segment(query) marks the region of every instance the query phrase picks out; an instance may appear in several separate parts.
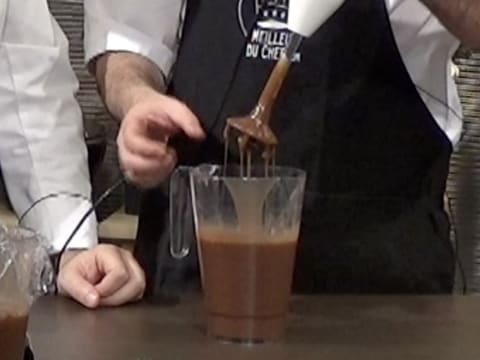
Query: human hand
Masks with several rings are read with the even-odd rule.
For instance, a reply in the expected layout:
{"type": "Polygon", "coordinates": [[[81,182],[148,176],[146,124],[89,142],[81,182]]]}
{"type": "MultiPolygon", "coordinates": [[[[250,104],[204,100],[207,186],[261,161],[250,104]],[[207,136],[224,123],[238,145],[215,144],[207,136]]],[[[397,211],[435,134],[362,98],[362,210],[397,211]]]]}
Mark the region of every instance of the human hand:
{"type": "Polygon", "coordinates": [[[180,132],[184,132],[189,137],[195,140],[202,140],[205,136],[198,120],[185,104],[174,98],[159,93],[151,89],[145,88],[136,98],[140,99],[128,111],[122,122],[117,140],[120,163],[127,179],[136,185],[147,188],[156,186],[172,172],[177,162],[177,156],[175,151],[168,143],[170,137],[180,132]]]}
{"type": "Polygon", "coordinates": [[[102,306],[116,306],[142,299],[145,288],[145,278],[144,273],[130,252],[112,245],[99,245],[92,250],[74,251],[68,251],[62,256],[57,285],[60,293],[71,297],[85,306],[91,308],[102,306]]]}

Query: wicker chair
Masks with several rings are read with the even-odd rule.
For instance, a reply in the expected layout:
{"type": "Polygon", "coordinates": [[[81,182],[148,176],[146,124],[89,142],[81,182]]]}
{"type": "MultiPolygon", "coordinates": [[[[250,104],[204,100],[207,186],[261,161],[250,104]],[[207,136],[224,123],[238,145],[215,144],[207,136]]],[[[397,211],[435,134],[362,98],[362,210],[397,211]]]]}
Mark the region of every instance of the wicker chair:
{"type": "MultiPolygon", "coordinates": [[[[480,54],[461,46],[455,56],[454,61],[458,69],[456,80],[464,114],[464,131],[460,142],[452,157],[447,188],[447,195],[451,203],[452,238],[457,246],[457,252],[464,271],[469,293],[478,293],[480,289],[480,269],[479,265],[480,237],[480,124],[480,54]]],[[[462,279],[458,271],[457,276],[457,290],[460,290],[463,285],[462,279]]]]}

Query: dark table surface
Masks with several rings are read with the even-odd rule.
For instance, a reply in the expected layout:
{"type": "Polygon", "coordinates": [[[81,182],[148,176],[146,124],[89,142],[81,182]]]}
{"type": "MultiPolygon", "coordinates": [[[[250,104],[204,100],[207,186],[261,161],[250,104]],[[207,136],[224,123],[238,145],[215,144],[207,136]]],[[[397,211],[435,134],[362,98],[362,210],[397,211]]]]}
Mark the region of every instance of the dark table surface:
{"type": "Polygon", "coordinates": [[[90,311],[64,298],[42,298],[34,305],[30,320],[30,336],[37,360],[71,359],[96,360],[123,359],[127,360],[172,359],[218,360],[255,359],[300,359],[382,359],[387,360],[404,359],[480,359],[480,297],[444,296],[423,297],[419,296],[317,296],[292,298],[289,331],[284,339],[277,343],[250,346],[221,343],[204,335],[201,303],[199,299],[185,299],[179,303],[143,303],[120,308],[90,311]]]}

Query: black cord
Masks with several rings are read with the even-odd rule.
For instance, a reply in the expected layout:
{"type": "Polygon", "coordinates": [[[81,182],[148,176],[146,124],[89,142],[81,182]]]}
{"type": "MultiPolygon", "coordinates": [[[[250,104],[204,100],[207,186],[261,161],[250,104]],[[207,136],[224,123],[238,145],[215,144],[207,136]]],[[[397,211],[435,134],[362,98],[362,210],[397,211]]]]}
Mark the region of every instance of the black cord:
{"type": "Polygon", "coordinates": [[[415,85],[416,87],[419,92],[422,92],[433,100],[435,101],[444,107],[447,111],[452,113],[458,120],[462,120],[464,118],[460,114],[455,111],[455,110],[442,100],[437,97],[430,92],[416,84],[415,85]]]}
{"type": "Polygon", "coordinates": [[[66,197],[75,198],[79,198],[84,200],[88,202],[90,201],[90,199],[84,195],[79,193],[62,192],[59,192],[55,193],[51,193],[42,197],[41,197],[32,203],[29,208],[27,208],[19,218],[18,220],[18,224],[20,227],[27,214],[37,205],[45,200],[49,199],[50,198],[56,198],[65,196],[66,197]]]}
{"type": "Polygon", "coordinates": [[[468,289],[465,271],[459,255],[459,251],[458,232],[456,224],[450,197],[447,195],[446,197],[448,210],[450,214],[450,221],[453,233],[454,239],[454,248],[455,246],[454,252],[455,260],[459,270],[461,281],[462,279],[462,291],[463,295],[467,294],[468,289]]]}
{"type": "Polygon", "coordinates": [[[76,234],[83,224],[88,218],[105,199],[118,187],[123,184],[125,180],[123,176],[122,176],[113,183],[108,189],[104,191],[88,210],[85,213],[79,221],[70,235],[65,242],[63,246],[58,254],[56,263],[54,264],[55,268],[55,274],[58,275],[60,266],[61,258],[70,243],[76,234]]]}
{"type": "MultiPolygon", "coordinates": [[[[55,271],[54,273],[56,277],[59,272],[60,262],[61,258],[72,240],[81,227],[88,218],[107,197],[118,187],[123,184],[125,180],[123,176],[118,179],[108,188],[100,196],[84,214],[75,227],[72,232],[63,245],[59,253],[53,255],[52,258],[53,266],[55,271]]],[[[63,196],[73,198],[79,198],[89,202],[91,200],[84,195],[79,193],[61,192],[51,193],[40,198],[33,202],[29,208],[27,208],[19,218],[18,225],[21,226],[23,221],[28,213],[36,206],[47,199],[61,197],[63,196]]],[[[57,286],[53,286],[55,295],[58,291],[57,286]]]]}

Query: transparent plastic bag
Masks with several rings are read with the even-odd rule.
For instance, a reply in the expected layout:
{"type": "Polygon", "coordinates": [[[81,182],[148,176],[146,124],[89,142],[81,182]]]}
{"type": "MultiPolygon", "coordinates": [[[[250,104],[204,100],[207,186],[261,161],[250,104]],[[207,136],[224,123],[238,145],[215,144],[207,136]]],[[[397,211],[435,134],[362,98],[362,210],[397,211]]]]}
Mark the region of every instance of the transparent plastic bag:
{"type": "Polygon", "coordinates": [[[54,274],[45,241],[38,233],[18,227],[10,228],[0,225],[0,347],[2,360],[18,360],[23,359],[25,348],[28,317],[31,307],[36,298],[51,292],[54,288],[54,274]]]}
{"type": "Polygon", "coordinates": [[[35,299],[39,296],[47,294],[52,290],[54,282],[54,272],[51,264],[45,239],[37,233],[30,230],[18,227],[12,227],[0,226],[0,299],[7,300],[14,299],[16,303],[30,307],[35,299]]]}

